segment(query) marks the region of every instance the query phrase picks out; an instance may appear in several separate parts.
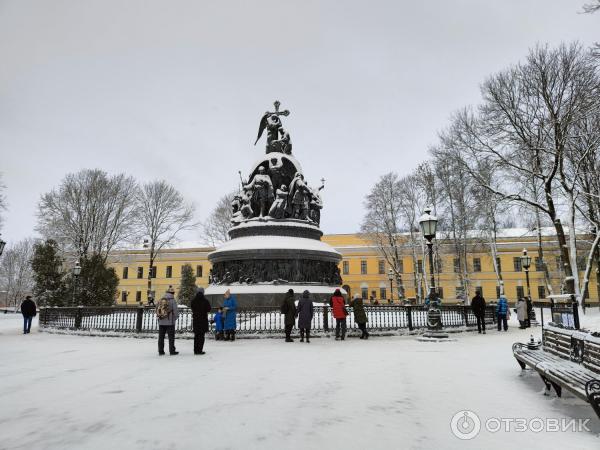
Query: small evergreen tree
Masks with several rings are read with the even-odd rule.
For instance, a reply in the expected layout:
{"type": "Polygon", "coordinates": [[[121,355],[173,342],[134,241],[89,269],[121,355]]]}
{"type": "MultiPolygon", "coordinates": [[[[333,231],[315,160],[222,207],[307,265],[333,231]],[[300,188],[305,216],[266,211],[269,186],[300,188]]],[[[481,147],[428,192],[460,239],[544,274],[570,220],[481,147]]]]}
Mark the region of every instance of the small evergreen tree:
{"type": "Polygon", "coordinates": [[[63,262],[58,253],[58,246],[56,242],[52,240],[47,240],[46,242],[35,244],[34,249],[34,254],[31,263],[34,281],[33,295],[38,305],[45,306],[64,306],[68,304],[67,291],[61,268],[63,262]]]}
{"type": "Polygon", "coordinates": [[[113,306],[117,295],[119,280],[114,268],[105,266],[104,258],[99,254],[94,254],[90,258],[81,260],[81,275],[76,279],[71,273],[67,278],[67,288],[69,293],[74,293],[75,303],[78,306],[113,306]]]}
{"type": "Polygon", "coordinates": [[[196,278],[194,274],[192,266],[189,264],[184,264],[182,268],[181,282],[178,294],[178,301],[188,306],[190,305],[192,300],[196,293],[197,288],[196,283],[196,278]]]}

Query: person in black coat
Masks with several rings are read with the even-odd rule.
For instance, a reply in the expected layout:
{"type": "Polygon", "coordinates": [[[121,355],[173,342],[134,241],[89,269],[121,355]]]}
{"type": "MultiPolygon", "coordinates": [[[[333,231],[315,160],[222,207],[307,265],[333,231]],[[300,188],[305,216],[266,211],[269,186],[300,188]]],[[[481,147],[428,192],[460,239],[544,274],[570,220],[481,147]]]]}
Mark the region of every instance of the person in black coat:
{"type": "Polygon", "coordinates": [[[472,311],[475,316],[477,321],[478,331],[481,335],[483,329],[483,334],[486,334],[485,327],[485,316],[486,304],[485,300],[482,295],[478,292],[472,300],[471,305],[472,311]]]}
{"type": "Polygon", "coordinates": [[[37,313],[37,307],[33,300],[32,300],[31,296],[26,296],[26,298],[21,304],[21,312],[23,316],[24,320],[24,329],[23,334],[29,334],[33,317],[35,317],[37,313]]]}
{"type": "Polygon", "coordinates": [[[209,329],[208,314],[211,310],[211,305],[204,295],[204,288],[200,287],[191,302],[192,315],[193,319],[194,345],[194,354],[199,355],[206,354],[203,350],[205,339],[205,334],[209,329]]]}

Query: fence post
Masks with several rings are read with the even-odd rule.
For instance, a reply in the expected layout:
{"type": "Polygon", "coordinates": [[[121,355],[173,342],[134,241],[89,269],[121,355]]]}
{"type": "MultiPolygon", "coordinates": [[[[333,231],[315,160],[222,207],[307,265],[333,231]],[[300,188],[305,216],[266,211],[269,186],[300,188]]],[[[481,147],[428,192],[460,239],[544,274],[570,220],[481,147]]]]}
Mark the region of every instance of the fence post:
{"type": "Polygon", "coordinates": [[[139,305],[137,309],[136,322],[136,332],[138,332],[138,333],[142,331],[142,325],[143,321],[144,307],[140,305],[139,305]]]}
{"type": "MultiPolygon", "coordinates": [[[[467,327],[469,326],[468,317],[468,307],[467,305],[463,305],[463,313],[465,325],[467,327]]],[[[485,317],[484,320],[485,322],[485,317]]]]}
{"type": "Polygon", "coordinates": [[[82,320],[82,308],[84,307],[78,306],[76,310],[75,321],[74,325],[75,329],[79,329],[81,328],[82,320]]]}
{"type": "Polygon", "coordinates": [[[407,320],[409,331],[412,331],[413,329],[412,316],[412,305],[408,305],[406,306],[407,320]]]}
{"type": "Polygon", "coordinates": [[[328,332],[329,330],[328,317],[328,307],[325,303],[325,305],[323,305],[323,328],[325,332],[328,332]]]}

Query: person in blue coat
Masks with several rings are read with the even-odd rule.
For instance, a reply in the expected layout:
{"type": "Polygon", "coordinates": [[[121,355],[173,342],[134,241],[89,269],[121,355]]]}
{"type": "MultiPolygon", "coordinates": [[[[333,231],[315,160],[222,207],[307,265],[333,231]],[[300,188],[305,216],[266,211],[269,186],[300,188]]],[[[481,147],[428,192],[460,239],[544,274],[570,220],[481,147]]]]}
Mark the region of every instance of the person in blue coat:
{"type": "Polygon", "coordinates": [[[224,295],[225,301],[224,299],[223,308],[225,317],[224,322],[224,330],[225,336],[224,340],[228,340],[235,341],[236,318],[237,314],[237,300],[235,296],[231,294],[229,288],[224,295]]]}
{"type": "Polygon", "coordinates": [[[498,332],[499,330],[500,332],[503,326],[505,332],[508,330],[508,326],[507,319],[509,312],[508,302],[506,298],[502,294],[499,299],[496,308],[498,332]]]}
{"type": "Polygon", "coordinates": [[[217,313],[216,312],[212,321],[215,325],[215,340],[223,340],[224,338],[224,325],[223,308],[219,306],[217,313]]]}

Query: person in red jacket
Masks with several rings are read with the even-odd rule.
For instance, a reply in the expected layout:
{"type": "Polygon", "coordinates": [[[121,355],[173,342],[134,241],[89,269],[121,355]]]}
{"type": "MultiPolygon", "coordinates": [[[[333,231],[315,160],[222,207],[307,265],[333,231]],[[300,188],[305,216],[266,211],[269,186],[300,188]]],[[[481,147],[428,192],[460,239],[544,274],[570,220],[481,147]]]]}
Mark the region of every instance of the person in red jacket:
{"type": "Polygon", "coordinates": [[[345,340],[346,331],[347,329],[346,318],[348,314],[345,305],[345,300],[341,293],[339,289],[336,289],[333,295],[330,299],[330,305],[332,309],[332,314],[336,321],[336,335],[335,339],[339,340],[341,336],[341,340],[345,340]]]}

